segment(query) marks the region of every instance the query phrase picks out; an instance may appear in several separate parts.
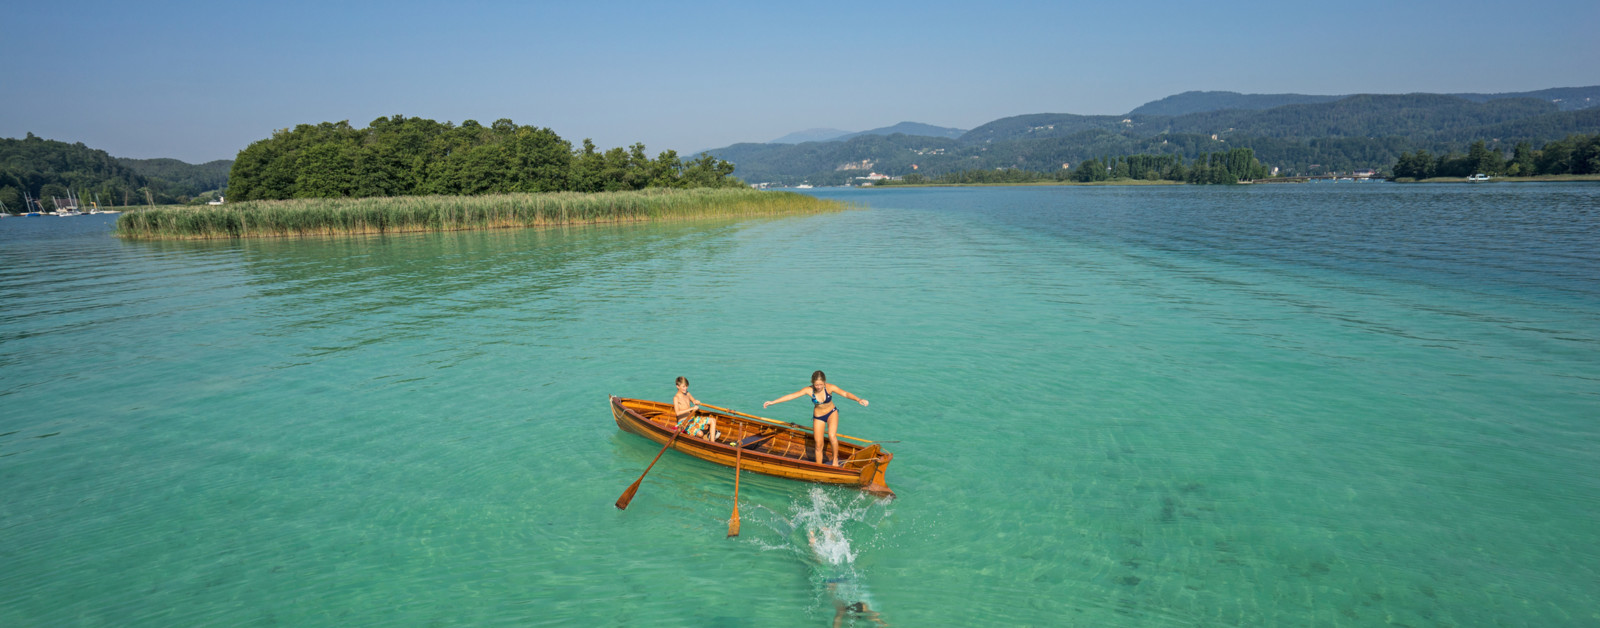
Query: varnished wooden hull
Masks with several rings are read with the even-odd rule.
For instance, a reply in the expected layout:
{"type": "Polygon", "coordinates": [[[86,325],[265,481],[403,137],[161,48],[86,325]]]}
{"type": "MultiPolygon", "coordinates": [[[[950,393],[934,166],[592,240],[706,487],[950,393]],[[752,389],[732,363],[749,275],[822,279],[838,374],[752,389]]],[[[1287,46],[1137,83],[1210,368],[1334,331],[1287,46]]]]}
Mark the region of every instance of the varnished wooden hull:
{"type": "MultiPolygon", "coordinates": [[[[692,456],[729,467],[734,467],[736,454],[733,444],[747,437],[767,436],[771,437],[743,449],[740,466],[744,470],[795,480],[852,486],[877,495],[891,497],[895,494],[885,483],[886,468],[894,456],[877,445],[864,446],[849,442],[841,435],[838,456],[845,464],[838,466],[819,464],[807,458],[815,452],[811,432],[784,422],[768,419],[769,423],[703,409],[700,414],[716,417],[723,442],[681,434],[671,448],[692,456]]],[[[643,436],[664,445],[673,435],[676,425],[671,404],[611,396],[610,405],[614,418],[621,429],[643,436]]]]}

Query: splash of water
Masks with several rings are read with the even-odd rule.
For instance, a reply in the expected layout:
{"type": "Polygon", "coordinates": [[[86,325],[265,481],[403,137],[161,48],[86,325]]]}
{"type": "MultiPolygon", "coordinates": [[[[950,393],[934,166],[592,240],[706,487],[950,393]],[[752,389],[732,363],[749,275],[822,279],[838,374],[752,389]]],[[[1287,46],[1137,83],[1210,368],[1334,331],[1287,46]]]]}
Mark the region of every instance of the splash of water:
{"type": "Polygon", "coordinates": [[[784,540],[778,543],[752,538],[752,542],[767,551],[786,551],[794,554],[812,568],[810,578],[816,590],[820,608],[832,609],[835,605],[863,604],[869,607],[874,605],[856,563],[862,552],[881,545],[884,536],[880,527],[891,513],[888,500],[880,500],[859,492],[812,486],[805,496],[796,499],[784,514],[768,510],[773,516],[761,518],[764,524],[784,540]]]}

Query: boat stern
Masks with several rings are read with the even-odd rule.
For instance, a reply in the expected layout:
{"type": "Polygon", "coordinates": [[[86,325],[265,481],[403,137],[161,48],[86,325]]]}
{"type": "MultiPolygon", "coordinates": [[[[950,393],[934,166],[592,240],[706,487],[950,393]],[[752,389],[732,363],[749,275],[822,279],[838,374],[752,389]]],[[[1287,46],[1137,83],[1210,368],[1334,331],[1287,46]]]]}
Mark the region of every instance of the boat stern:
{"type": "Polygon", "coordinates": [[[886,485],[886,473],[888,464],[894,457],[894,453],[884,452],[863,467],[860,476],[862,490],[868,493],[881,498],[895,498],[895,492],[886,485]]]}

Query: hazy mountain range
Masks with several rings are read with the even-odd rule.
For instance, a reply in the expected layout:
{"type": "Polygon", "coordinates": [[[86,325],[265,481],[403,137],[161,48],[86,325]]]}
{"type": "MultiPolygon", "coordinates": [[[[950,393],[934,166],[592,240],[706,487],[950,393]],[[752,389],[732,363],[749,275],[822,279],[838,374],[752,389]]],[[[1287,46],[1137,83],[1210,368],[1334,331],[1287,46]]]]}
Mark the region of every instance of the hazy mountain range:
{"type": "Polygon", "coordinates": [[[1574,133],[1600,133],[1600,85],[1511,93],[1354,95],[1255,94],[1192,91],[1153,101],[1122,115],[1029,114],[1000,118],[967,131],[910,122],[856,133],[821,128],[792,134],[766,144],[746,143],[707,151],[738,166],[735,175],[749,182],[839,184],[872,172],[892,175],[941,173],[982,168],[1057,169],[1091,157],[1144,153],[1178,154],[1187,157],[1243,146],[1254,149],[1262,162],[1296,173],[1391,166],[1401,152],[1422,149],[1438,152],[1462,149],[1480,138],[1506,152],[1519,140],[1537,144],[1574,133]]]}
{"type": "MultiPolygon", "coordinates": [[[[1227,109],[1259,110],[1294,104],[1316,104],[1337,101],[1352,95],[1258,94],[1246,94],[1224,91],[1190,91],[1147,103],[1133,110],[1130,114],[1175,116],[1227,109]]],[[[1600,87],[1578,87],[1574,88],[1555,88],[1529,92],[1503,93],[1461,93],[1448,95],[1479,103],[1508,98],[1532,98],[1550,101],[1563,111],[1583,109],[1600,105],[1600,87]]]]}
{"type": "Polygon", "coordinates": [[[896,133],[921,136],[957,138],[965,134],[967,130],[943,127],[914,122],[902,122],[891,126],[856,132],[827,128],[810,129],[789,134],[769,142],[776,144],[793,144],[822,141],[841,141],[864,135],[892,135],[896,133]]]}

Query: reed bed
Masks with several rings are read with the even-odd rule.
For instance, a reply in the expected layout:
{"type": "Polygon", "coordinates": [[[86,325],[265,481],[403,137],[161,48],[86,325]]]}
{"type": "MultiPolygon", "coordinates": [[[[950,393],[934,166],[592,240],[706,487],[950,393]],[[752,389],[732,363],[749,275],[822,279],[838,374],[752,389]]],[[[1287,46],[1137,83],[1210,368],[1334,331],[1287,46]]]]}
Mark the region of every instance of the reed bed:
{"type": "Polygon", "coordinates": [[[744,188],[713,189],[653,189],[627,192],[514,194],[470,196],[428,196],[247,201],[219,206],[149,209],[122,213],[117,222],[115,235],[132,239],[192,239],[343,235],[509,228],[720,217],[749,217],[836,211],[849,208],[846,204],[790,192],[761,191],[744,188]]]}

